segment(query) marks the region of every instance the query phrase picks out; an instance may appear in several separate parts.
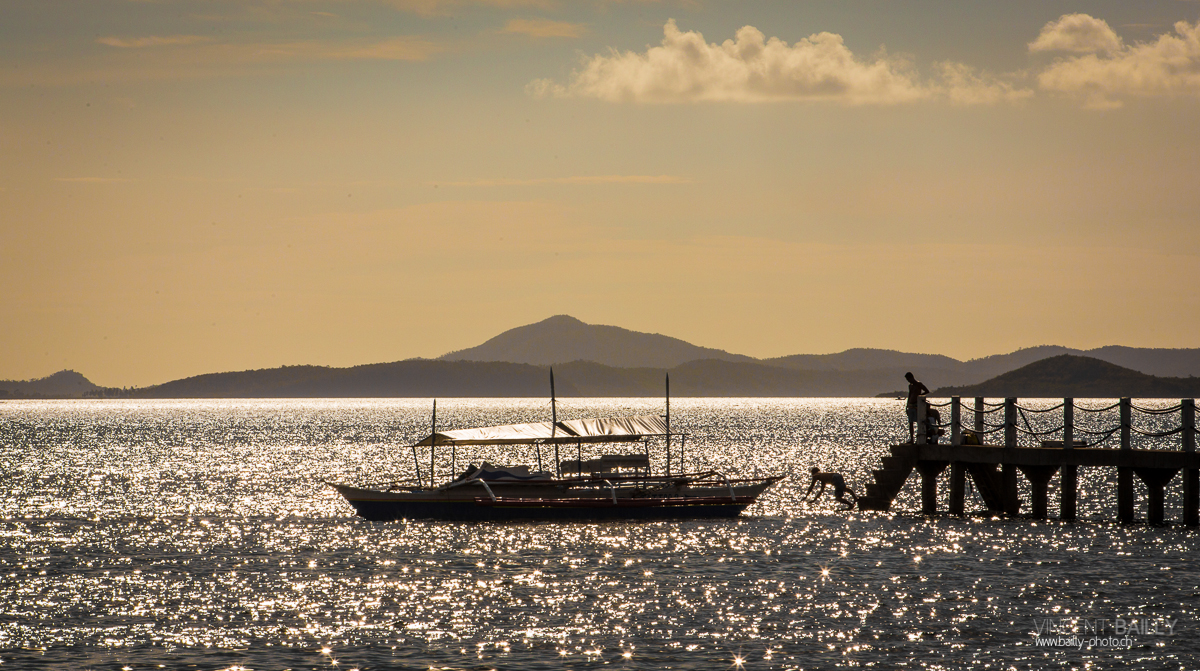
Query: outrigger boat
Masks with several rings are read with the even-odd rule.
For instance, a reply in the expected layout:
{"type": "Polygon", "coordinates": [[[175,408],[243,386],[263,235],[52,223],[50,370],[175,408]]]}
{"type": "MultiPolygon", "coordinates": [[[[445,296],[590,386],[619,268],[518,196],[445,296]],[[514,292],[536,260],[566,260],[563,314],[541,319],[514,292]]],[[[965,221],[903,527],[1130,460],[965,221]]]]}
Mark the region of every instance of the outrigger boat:
{"type": "Polygon", "coordinates": [[[580,520],[736,517],[769,487],[786,476],[731,478],[715,470],[690,473],[671,472],[671,438],[680,438],[680,453],[688,435],[670,431],[669,376],[666,416],[647,415],[558,421],[551,371],[552,421],[437,432],[435,400],[432,434],[411,446],[417,473],[416,484],[398,483],[373,489],[330,483],[363,518],[380,521],[404,519],[469,520],[580,520]],[[437,484],[433,467],[438,447],[534,445],[537,449],[538,470],[531,472],[528,466],[472,465],[451,480],[437,484]],[[641,444],[641,454],[605,454],[597,459],[582,460],[582,444],[641,444]],[[665,470],[657,476],[651,472],[650,448],[652,439],[662,438],[666,448],[665,470]],[[416,450],[426,447],[430,449],[429,480],[422,479],[416,450]],[[541,457],[543,446],[554,446],[555,474],[542,470],[541,457]],[[559,461],[559,448],[575,445],[579,459],[559,461]]]}

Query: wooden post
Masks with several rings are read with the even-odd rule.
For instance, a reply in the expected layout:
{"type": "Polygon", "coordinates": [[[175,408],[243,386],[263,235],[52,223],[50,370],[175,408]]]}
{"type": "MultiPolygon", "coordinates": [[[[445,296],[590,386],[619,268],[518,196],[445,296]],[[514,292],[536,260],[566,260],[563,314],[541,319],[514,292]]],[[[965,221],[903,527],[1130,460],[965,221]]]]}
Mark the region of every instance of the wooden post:
{"type": "Polygon", "coordinates": [[[1017,444],[1016,409],[1016,398],[1005,398],[1004,403],[1004,447],[1009,448],[1015,448],[1017,444]]]}
{"type": "Polygon", "coordinates": [[[976,433],[980,438],[982,443],[982,433],[984,429],[984,400],[981,396],[974,399],[974,423],[973,427],[976,433]]]}
{"type": "MultiPolygon", "coordinates": [[[[1130,467],[1118,466],[1118,520],[1122,523],[1131,523],[1134,518],[1134,501],[1133,472],[1130,467]]],[[[1131,450],[1131,416],[1132,408],[1131,399],[1127,397],[1119,399],[1120,435],[1120,450],[1125,451],[1131,450]]]]}
{"type": "Polygon", "coordinates": [[[951,398],[951,446],[959,446],[962,444],[961,425],[961,397],[955,396],[951,398]]]}
{"type": "Polygon", "coordinates": [[[1164,524],[1164,503],[1166,486],[1180,469],[1162,468],[1134,468],[1133,470],[1146,485],[1148,494],[1148,522],[1152,525],[1158,526],[1164,524]]]}
{"type": "Polygon", "coordinates": [[[916,444],[921,445],[927,444],[927,405],[923,397],[918,397],[917,401],[917,421],[916,444]]]}
{"type": "MultiPolygon", "coordinates": [[[[418,456],[416,444],[414,444],[411,449],[413,454],[414,464],[418,486],[423,485],[423,481],[418,456]]],[[[431,443],[433,439],[431,435],[431,443]]]]}
{"type": "Polygon", "coordinates": [[[926,515],[937,515],[938,502],[937,491],[937,480],[939,475],[947,467],[947,462],[941,461],[917,461],[917,468],[921,475],[922,485],[922,513],[926,515]]]}
{"type": "MultiPolygon", "coordinates": [[[[1075,521],[1077,516],[1077,465],[1062,465],[1060,479],[1060,519],[1068,521],[1075,521]]],[[[1064,449],[1073,449],[1073,437],[1074,407],[1073,398],[1064,398],[1064,427],[1063,431],[1064,449]]]]}
{"type": "Polygon", "coordinates": [[[962,516],[965,514],[965,479],[966,467],[960,462],[956,461],[951,463],[951,475],[950,492],[949,511],[951,515],[962,516]]]}
{"type": "MultiPolygon", "coordinates": [[[[430,459],[430,487],[432,490],[435,486],[435,452],[436,438],[432,438],[430,448],[431,452],[430,459]]],[[[431,436],[436,436],[436,398],[433,401],[433,409],[431,423],[431,436]]]]}
{"type": "MultiPolygon", "coordinates": [[[[1200,469],[1184,469],[1184,479],[1183,488],[1184,504],[1183,523],[1187,526],[1200,526],[1200,469]]],[[[1182,427],[1182,447],[1185,452],[1196,452],[1195,399],[1182,399],[1181,403],[1182,427]]]]}
{"type": "Polygon", "coordinates": [[[1019,467],[1026,477],[1030,484],[1032,499],[1031,503],[1032,515],[1035,519],[1046,519],[1048,510],[1048,484],[1054,473],[1059,469],[1055,465],[1023,465],[1019,467]]]}
{"type": "Polygon", "coordinates": [[[667,372],[665,382],[666,404],[666,415],[665,420],[667,429],[666,438],[666,474],[669,478],[671,474],[671,449],[670,416],[669,374],[669,373],[667,372]]]}
{"type": "Polygon", "coordinates": [[[559,451],[559,443],[555,440],[557,423],[556,414],[556,400],[554,378],[552,366],[550,372],[550,381],[552,400],[552,424],[551,441],[554,443],[555,465],[557,475],[561,478],[562,474],[561,469],[561,461],[559,451]]]}
{"type": "Polygon", "coordinates": [[[1002,492],[1005,514],[1015,517],[1019,512],[1020,506],[1017,487],[1017,469],[1015,464],[1009,462],[1015,452],[1017,440],[1016,435],[1016,398],[1006,398],[1004,402],[1004,436],[1006,452],[1006,461],[1002,468],[1002,492]]]}

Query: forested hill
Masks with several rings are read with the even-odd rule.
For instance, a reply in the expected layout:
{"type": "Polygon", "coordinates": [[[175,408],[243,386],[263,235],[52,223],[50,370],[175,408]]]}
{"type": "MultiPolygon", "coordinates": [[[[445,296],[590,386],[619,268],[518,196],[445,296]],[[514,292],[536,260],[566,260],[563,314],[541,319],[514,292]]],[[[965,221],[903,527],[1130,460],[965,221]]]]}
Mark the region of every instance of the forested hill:
{"type": "Polygon", "coordinates": [[[934,392],[935,396],[1057,398],[1107,398],[1128,397],[1151,398],[1193,398],[1200,393],[1200,377],[1157,377],[1112,364],[1095,358],[1071,355],[1060,355],[1032,363],[975,385],[939,388],[934,392]]]}

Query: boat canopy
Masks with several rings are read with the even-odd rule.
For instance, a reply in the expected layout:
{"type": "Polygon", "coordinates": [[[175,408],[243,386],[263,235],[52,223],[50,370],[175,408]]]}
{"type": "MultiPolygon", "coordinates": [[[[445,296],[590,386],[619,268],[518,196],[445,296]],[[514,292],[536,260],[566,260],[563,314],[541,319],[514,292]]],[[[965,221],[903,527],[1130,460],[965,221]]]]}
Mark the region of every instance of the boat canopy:
{"type": "Polygon", "coordinates": [[[547,444],[561,443],[566,444],[636,441],[648,436],[662,436],[669,432],[663,419],[656,415],[636,416],[601,419],[597,418],[496,426],[437,432],[415,444],[419,446],[444,445],[492,445],[547,444]]]}

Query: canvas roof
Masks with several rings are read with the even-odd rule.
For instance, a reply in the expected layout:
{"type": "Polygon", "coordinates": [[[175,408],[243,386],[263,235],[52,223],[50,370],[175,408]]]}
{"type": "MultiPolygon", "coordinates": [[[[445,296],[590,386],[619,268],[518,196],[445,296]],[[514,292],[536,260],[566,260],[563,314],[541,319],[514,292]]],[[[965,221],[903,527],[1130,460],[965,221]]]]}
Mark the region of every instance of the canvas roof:
{"type": "Polygon", "coordinates": [[[506,445],[544,443],[610,442],[635,441],[647,436],[667,435],[667,427],[663,419],[655,414],[614,418],[597,418],[560,421],[556,423],[545,422],[484,427],[438,432],[418,442],[417,446],[442,445],[506,445]]]}

